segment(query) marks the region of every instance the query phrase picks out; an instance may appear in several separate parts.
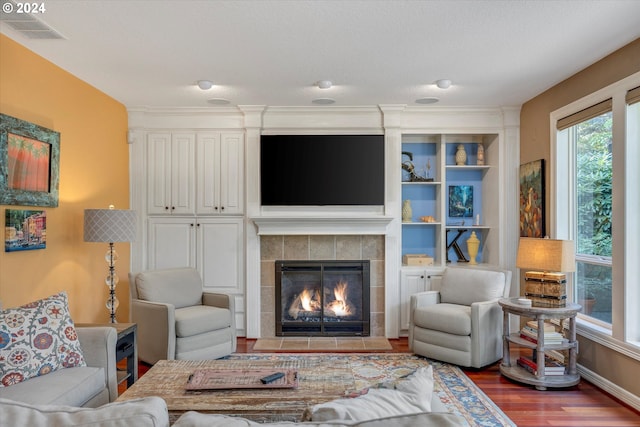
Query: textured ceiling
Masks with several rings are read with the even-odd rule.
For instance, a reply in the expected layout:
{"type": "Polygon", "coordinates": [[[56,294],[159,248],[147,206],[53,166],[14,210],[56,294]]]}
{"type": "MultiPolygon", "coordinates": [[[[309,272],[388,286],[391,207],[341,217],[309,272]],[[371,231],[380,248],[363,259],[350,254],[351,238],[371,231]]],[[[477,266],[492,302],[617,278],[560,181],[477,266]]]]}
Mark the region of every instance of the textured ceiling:
{"type": "Polygon", "coordinates": [[[46,0],[46,11],[36,17],[65,38],[56,40],[29,39],[0,21],[1,32],[130,107],[210,107],[209,98],[227,98],[231,105],[310,106],[313,98],[330,97],[340,106],[391,104],[414,105],[417,98],[436,96],[443,106],[517,106],[640,36],[640,0],[501,1],[412,1],[394,0],[292,1],[248,0],[229,1],[77,0],[46,0]],[[448,90],[438,89],[433,83],[440,78],[452,79],[454,85],[448,90]],[[211,79],[216,85],[206,92],[194,85],[200,79],[211,79]],[[330,79],[335,85],[323,91],[315,86],[316,81],[330,79]]]}

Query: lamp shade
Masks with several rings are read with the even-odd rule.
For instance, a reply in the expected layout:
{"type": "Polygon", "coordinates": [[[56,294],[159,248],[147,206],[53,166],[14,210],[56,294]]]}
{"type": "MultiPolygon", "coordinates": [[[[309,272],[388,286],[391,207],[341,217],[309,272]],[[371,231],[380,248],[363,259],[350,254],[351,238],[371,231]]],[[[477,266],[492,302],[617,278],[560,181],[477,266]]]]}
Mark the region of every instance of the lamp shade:
{"type": "Polygon", "coordinates": [[[100,209],[86,209],[84,212],[84,241],[89,242],[129,242],[135,240],[136,234],[136,212],[132,210],[100,209]]]}
{"type": "Polygon", "coordinates": [[[516,263],[516,267],[521,268],[554,272],[575,272],[575,247],[573,241],[535,238],[520,238],[516,263]]]}

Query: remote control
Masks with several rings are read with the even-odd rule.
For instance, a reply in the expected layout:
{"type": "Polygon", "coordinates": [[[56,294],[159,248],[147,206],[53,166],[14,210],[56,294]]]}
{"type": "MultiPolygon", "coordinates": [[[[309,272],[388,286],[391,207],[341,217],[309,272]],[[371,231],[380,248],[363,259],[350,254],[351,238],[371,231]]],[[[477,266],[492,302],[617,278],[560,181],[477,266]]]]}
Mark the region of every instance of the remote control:
{"type": "Polygon", "coordinates": [[[260,381],[264,384],[267,384],[277,380],[285,376],[285,374],[281,372],[277,372],[279,373],[275,373],[262,378],[261,379],[260,381]]]}

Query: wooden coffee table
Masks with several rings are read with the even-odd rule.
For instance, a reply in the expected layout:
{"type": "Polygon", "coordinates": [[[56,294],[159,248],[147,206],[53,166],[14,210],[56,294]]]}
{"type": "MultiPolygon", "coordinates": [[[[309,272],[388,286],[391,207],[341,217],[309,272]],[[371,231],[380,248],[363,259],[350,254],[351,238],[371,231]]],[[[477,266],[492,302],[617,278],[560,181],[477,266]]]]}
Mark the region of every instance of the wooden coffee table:
{"type": "Polygon", "coordinates": [[[166,401],[171,422],[175,422],[181,414],[192,410],[204,413],[212,413],[241,416],[258,422],[281,421],[301,421],[305,409],[310,406],[343,397],[346,391],[353,390],[353,382],[348,381],[352,376],[349,366],[333,366],[329,369],[320,369],[312,362],[306,362],[302,359],[296,360],[223,360],[201,361],[164,360],[157,363],[116,400],[121,401],[157,395],[166,401]],[[186,386],[190,375],[201,369],[231,370],[244,369],[269,369],[280,370],[295,369],[298,373],[298,388],[213,390],[197,391],[187,391],[186,386]]]}

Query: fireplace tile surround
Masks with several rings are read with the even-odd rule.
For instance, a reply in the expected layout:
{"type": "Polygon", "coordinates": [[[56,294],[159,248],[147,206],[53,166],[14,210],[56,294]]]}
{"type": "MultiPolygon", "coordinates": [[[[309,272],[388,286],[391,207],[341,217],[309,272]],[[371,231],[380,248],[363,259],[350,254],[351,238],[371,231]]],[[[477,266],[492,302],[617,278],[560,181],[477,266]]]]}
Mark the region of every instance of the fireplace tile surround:
{"type": "Polygon", "coordinates": [[[385,333],[385,303],[384,299],[385,289],[385,235],[261,235],[260,240],[260,300],[261,338],[275,337],[275,260],[350,260],[361,259],[370,260],[371,266],[370,288],[371,336],[383,337],[385,333]]]}

